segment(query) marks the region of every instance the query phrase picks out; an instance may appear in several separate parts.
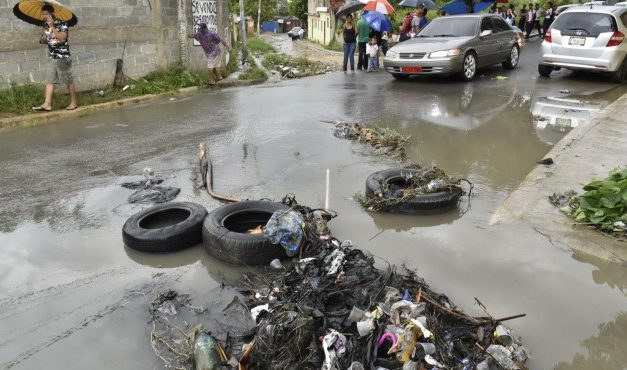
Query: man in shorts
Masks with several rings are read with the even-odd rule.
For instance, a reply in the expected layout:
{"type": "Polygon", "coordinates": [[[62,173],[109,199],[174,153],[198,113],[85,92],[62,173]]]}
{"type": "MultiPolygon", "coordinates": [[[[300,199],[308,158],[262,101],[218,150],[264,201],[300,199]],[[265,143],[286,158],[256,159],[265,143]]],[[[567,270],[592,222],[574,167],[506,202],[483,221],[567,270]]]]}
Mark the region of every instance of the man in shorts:
{"type": "Polygon", "coordinates": [[[38,41],[42,44],[47,44],[49,51],[49,60],[45,75],[45,99],[44,103],[36,107],[32,107],[32,110],[38,112],[49,112],[52,108],[52,97],[54,90],[54,85],[58,83],[65,84],[68,89],[70,97],[70,102],[66,109],[73,110],[77,108],[76,95],[76,91],[71,70],[72,64],[68,40],[68,27],[66,22],[56,19],[54,15],[54,8],[48,4],[42,5],[42,14],[46,23],[44,26],[44,31],[45,35],[38,41]]]}
{"type": "Polygon", "coordinates": [[[214,85],[218,81],[222,79],[219,69],[221,64],[222,59],[221,55],[220,44],[223,44],[228,51],[231,52],[231,47],[215,32],[209,30],[206,23],[200,23],[197,33],[188,35],[189,38],[193,38],[200,43],[207,57],[207,65],[209,72],[210,85],[214,85]]]}

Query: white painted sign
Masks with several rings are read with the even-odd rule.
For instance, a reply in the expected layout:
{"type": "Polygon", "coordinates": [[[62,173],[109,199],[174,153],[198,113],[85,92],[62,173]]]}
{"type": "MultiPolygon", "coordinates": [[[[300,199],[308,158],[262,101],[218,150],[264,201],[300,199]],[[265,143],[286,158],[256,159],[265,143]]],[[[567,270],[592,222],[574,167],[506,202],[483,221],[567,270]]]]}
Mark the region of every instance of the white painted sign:
{"type": "MultiPolygon", "coordinates": [[[[192,12],[193,24],[194,32],[198,32],[198,28],[200,23],[206,23],[209,30],[216,32],[218,31],[218,6],[216,0],[192,0],[192,12]]],[[[194,41],[194,45],[200,45],[195,39],[194,41]]]]}

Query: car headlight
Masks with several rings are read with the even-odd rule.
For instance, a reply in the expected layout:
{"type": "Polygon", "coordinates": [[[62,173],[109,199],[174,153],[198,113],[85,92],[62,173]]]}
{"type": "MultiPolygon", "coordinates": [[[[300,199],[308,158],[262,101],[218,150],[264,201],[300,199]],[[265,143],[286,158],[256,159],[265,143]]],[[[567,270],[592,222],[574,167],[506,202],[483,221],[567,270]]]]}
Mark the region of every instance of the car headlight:
{"type": "Polygon", "coordinates": [[[389,50],[388,51],[385,57],[392,59],[397,59],[399,56],[400,55],[396,52],[389,50]]]}
{"type": "Polygon", "coordinates": [[[459,49],[452,49],[448,50],[433,52],[429,54],[429,58],[441,58],[457,56],[461,54],[461,50],[459,49]]]}

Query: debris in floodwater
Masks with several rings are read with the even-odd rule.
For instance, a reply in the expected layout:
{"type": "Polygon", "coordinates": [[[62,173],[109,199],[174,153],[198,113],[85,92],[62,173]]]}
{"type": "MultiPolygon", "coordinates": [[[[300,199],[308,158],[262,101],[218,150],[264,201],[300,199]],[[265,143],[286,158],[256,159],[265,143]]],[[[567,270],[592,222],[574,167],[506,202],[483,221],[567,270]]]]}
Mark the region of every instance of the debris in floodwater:
{"type": "Polygon", "coordinates": [[[165,186],[157,186],[166,180],[162,177],[154,176],[154,171],[148,167],[144,169],[144,179],[136,181],[122,183],[121,186],[128,189],[137,190],[127,198],[127,202],[134,204],[139,203],[139,204],[162,203],[168,202],[176,198],[180,192],[180,188],[165,186]]]}
{"type": "Polygon", "coordinates": [[[406,147],[410,140],[410,136],[401,134],[396,130],[389,128],[384,128],[376,126],[366,127],[358,123],[350,123],[339,121],[332,122],[330,121],[324,121],[335,125],[333,132],[334,136],[343,139],[355,140],[361,142],[367,143],[377,150],[377,154],[390,154],[396,160],[401,162],[406,160],[406,147]]]}
{"type": "Polygon", "coordinates": [[[549,157],[550,158],[547,158],[540,160],[536,162],[537,164],[548,165],[552,165],[554,163],[553,159],[549,157]]]}
{"type": "MultiPolygon", "coordinates": [[[[490,317],[473,317],[456,308],[446,296],[433,291],[416,272],[391,266],[384,270],[374,267],[374,257],[348,243],[343,243],[329,235],[324,239],[314,231],[315,210],[297,204],[293,197],[287,200],[292,211],[299,213],[304,221],[304,238],[300,249],[301,259],[285,265],[283,269],[247,274],[236,287],[244,297],[244,301],[234,300],[224,311],[236,310],[247,321],[255,320],[252,331],[241,330],[239,334],[228,333],[222,362],[244,369],[326,369],[330,370],[349,369],[355,370],[382,367],[390,369],[469,369],[499,366],[524,370],[527,354],[518,336],[503,325],[504,321],[523,316],[519,315],[498,319],[490,317]]],[[[173,299],[179,314],[185,311],[185,298],[175,293],[170,293],[152,303],[158,307],[173,299]]],[[[157,355],[170,362],[167,366],[188,369],[190,364],[165,356],[174,354],[165,346],[157,355]]],[[[184,340],[183,348],[172,346],[185,357],[192,353],[188,340],[184,340]]],[[[152,311],[164,316],[156,307],[152,311]]]]}

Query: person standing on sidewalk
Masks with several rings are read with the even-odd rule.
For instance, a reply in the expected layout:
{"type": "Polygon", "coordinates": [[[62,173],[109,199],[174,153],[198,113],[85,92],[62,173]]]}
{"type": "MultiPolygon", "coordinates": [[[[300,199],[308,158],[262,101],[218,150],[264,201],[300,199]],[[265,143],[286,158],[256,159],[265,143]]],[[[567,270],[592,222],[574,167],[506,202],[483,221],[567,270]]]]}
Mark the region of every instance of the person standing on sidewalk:
{"type": "Polygon", "coordinates": [[[369,56],[369,63],[368,72],[376,72],[378,69],[378,55],[379,51],[378,40],[374,36],[369,43],[367,45],[367,52],[369,56]]]}
{"type": "Polygon", "coordinates": [[[542,11],[538,3],[536,3],[534,11],[534,19],[533,24],[531,29],[536,28],[538,32],[540,38],[543,38],[543,31],[541,25],[540,19],[542,16],[542,11]]]}
{"type": "Polygon", "coordinates": [[[350,60],[350,68],[353,73],[355,69],[354,55],[356,47],[357,32],[354,24],[352,15],[348,15],[345,23],[343,29],[343,45],[344,51],[343,66],[343,70],[345,74],[347,71],[348,63],[350,60]]]}
{"type": "Polygon", "coordinates": [[[367,23],[363,17],[357,22],[357,29],[358,55],[358,61],[357,70],[368,70],[368,55],[366,51],[367,44],[369,41],[369,37],[370,29],[367,23]]]}
{"type": "Polygon", "coordinates": [[[546,37],[547,32],[553,22],[555,18],[555,7],[553,3],[554,2],[549,2],[545,14],[544,22],[543,23],[544,37],[546,37]]]}
{"type": "Polygon", "coordinates": [[[529,4],[529,5],[526,17],[526,23],[525,28],[526,34],[525,39],[529,40],[532,29],[534,22],[534,17],[535,13],[532,4],[529,4]]]}
{"type": "Polygon", "coordinates": [[[521,31],[521,32],[525,32],[526,28],[526,24],[527,10],[526,4],[523,4],[521,10],[520,15],[521,13],[519,21],[518,26],[521,31]]]}
{"type": "Polygon", "coordinates": [[[221,65],[222,57],[221,55],[220,44],[223,44],[228,51],[231,52],[230,46],[215,32],[209,30],[206,23],[200,23],[197,33],[187,35],[189,38],[193,38],[200,43],[207,57],[207,65],[209,73],[209,85],[213,85],[222,79],[219,69],[221,65]]]}
{"type": "Polygon", "coordinates": [[[49,60],[45,76],[45,102],[39,106],[31,107],[34,112],[49,112],[52,108],[52,98],[55,84],[61,83],[67,86],[70,97],[70,102],[65,110],[73,110],[77,108],[76,91],[71,70],[72,64],[68,40],[68,27],[66,22],[56,19],[54,15],[54,9],[52,5],[44,4],[41,9],[43,17],[46,23],[44,27],[44,31],[45,35],[38,41],[42,44],[47,44],[49,51],[49,60]]]}

